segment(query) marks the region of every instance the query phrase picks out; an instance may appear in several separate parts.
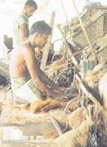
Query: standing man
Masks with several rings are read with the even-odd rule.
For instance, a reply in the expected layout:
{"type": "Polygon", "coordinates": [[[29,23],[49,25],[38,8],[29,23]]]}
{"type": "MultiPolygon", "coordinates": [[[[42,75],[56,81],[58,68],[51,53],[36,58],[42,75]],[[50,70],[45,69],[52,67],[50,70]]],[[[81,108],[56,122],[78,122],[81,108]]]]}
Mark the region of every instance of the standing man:
{"type": "Polygon", "coordinates": [[[42,49],[45,45],[47,41],[48,37],[51,33],[51,29],[49,25],[43,21],[39,21],[35,23],[34,23],[31,28],[29,37],[28,38],[25,42],[13,50],[9,66],[9,70],[11,81],[13,92],[14,92],[21,87],[31,78],[35,87],[42,95],[46,95],[52,97],[62,99],[62,100],[66,98],[66,97],[61,89],[61,88],[56,85],[46,76],[44,72],[41,71],[38,60],[35,56],[35,51],[33,50],[37,47],[40,49],[42,49]]]}
{"type": "Polygon", "coordinates": [[[15,47],[27,39],[29,35],[29,17],[31,17],[35,11],[36,9],[37,11],[37,5],[35,1],[31,0],[27,0],[24,5],[24,7],[21,14],[20,14],[13,24],[13,41],[14,47],[15,47]]]}

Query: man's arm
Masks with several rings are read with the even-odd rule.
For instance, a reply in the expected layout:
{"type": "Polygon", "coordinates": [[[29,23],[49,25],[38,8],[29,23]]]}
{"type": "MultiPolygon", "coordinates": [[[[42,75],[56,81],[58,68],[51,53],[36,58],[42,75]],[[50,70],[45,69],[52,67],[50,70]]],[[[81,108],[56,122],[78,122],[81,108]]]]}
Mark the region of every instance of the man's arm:
{"type": "Polygon", "coordinates": [[[66,98],[62,92],[58,87],[58,86],[53,83],[52,85],[51,83],[52,81],[47,77],[46,76],[40,69],[37,62],[35,58],[34,52],[31,51],[31,48],[27,48],[29,47],[25,48],[25,50],[23,50],[24,57],[27,67],[32,79],[35,86],[42,92],[49,96],[57,97],[66,98]]]}
{"type": "Polygon", "coordinates": [[[35,58],[34,51],[33,53],[31,48],[27,46],[27,47],[24,48],[23,53],[23,54],[27,67],[32,79],[34,84],[41,92],[46,93],[44,92],[48,93],[49,87],[48,89],[47,85],[44,84],[41,80],[39,76],[38,63],[35,58]]]}
{"type": "Polygon", "coordinates": [[[21,42],[25,41],[28,37],[29,36],[29,32],[28,25],[25,23],[24,23],[20,25],[19,28],[19,33],[21,42]]]}
{"type": "Polygon", "coordinates": [[[45,85],[47,85],[53,89],[56,90],[59,88],[61,88],[57,85],[45,75],[45,73],[40,70],[40,67],[39,69],[40,71],[39,72],[40,74],[39,75],[41,80],[45,83],[47,84],[45,85]]]}

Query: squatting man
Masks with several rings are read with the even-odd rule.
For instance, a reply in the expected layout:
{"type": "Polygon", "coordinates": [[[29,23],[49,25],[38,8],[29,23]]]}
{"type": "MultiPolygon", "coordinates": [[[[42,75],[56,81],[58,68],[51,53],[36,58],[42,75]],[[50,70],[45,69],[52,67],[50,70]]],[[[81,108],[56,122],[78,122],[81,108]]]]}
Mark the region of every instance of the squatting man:
{"type": "MultiPolygon", "coordinates": [[[[63,91],[61,87],[58,86],[51,81],[40,68],[38,60],[35,56],[35,51],[33,50],[37,47],[40,49],[44,47],[47,41],[49,36],[51,33],[51,27],[44,21],[37,21],[37,22],[33,24],[30,30],[30,34],[27,40],[13,50],[12,53],[9,65],[9,70],[12,87],[13,93],[13,95],[15,91],[21,87],[31,78],[33,82],[34,88],[42,94],[40,95],[44,95],[52,97],[57,99],[64,100],[68,98],[65,96],[63,91]]],[[[17,100],[19,98],[16,98],[16,102],[17,100]]]]}

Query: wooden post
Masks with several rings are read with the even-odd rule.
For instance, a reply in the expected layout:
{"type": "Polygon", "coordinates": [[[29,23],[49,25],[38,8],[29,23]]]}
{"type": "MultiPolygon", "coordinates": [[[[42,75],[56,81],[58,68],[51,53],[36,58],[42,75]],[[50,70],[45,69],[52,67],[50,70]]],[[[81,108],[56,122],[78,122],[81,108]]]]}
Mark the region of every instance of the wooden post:
{"type": "MultiPolygon", "coordinates": [[[[52,36],[53,35],[49,36],[48,42],[45,47],[43,53],[42,59],[41,63],[40,68],[42,71],[45,71],[45,69],[48,57],[49,49],[51,41],[52,36]]],[[[53,10],[51,17],[50,25],[53,29],[55,15],[55,12],[53,10]]]]}

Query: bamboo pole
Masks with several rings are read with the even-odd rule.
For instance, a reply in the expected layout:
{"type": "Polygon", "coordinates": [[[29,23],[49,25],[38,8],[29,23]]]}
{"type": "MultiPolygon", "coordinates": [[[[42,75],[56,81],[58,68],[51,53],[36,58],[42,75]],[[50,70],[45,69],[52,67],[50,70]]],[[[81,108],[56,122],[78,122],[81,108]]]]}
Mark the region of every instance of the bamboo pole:
{"type": "Polygon", "coordinates": [[[64,5],[62,1],[63,0],[60,0],[61,5],[66,19],[66,22],[68,22],[68,17],[64,7],[64,5]]]}
{"type": "Polygon", "coordinates": [[[93,49],[88,36],[85,28],[81,18],[79,14],[78,10],[74,1],[76,0],[71,0],[77,14],[77,16],[79,20],[80,24],[82,28],[87,41],[91,50],[97,61],[98,61],[97,57],[95,53],[94,49],[93,49]]]}

